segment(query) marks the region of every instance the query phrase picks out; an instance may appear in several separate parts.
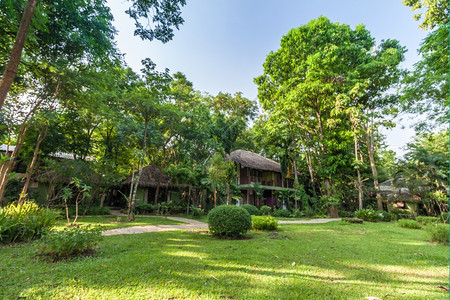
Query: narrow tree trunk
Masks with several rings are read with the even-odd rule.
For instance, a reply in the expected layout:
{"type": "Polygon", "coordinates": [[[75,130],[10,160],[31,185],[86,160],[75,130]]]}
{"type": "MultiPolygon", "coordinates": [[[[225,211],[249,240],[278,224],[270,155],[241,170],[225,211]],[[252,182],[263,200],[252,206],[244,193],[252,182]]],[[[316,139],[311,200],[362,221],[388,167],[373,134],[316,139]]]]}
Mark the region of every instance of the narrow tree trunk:
{"type": "Polygon", "coordinates": [[[311,156],[308,150],[306,153],[306,158],[308,166],[308,168],[310,176],[311,183],[314,195],[315,197],[316,195],[315,185],[314,176],[314,170],[312,164],[311,156]]]}
{"type": "Polygon", "coordinates": [[[217,190],[215,185],[214,187],[214,207],[216,207],[217,197],[217,190]]]}
{"type": "Polygon", "coordinates": [[[10,58],[0,82],[0,110],[1,110],[13,81],[16,76],[22,52],[28,32],[29,26],[31,22],[38,0],[28,0],[22,17],[16,37],[10,56],[10,58]]]}
{"type": "Polygon", "coordinates": [[[135,205],[137,189],[138,187],[140,178],[142,174],[144,158],[146,154],[146,141],[149,118],[146,118],[145,121],[144,131],[143,144],[143,154],[142,152],[143,157],[140,158],[139,163],[139,169],[138,174],[135,179],[135,183],[133,187],[131,199],[129,205],[128,213],[127,217],[127,221],[131,221],[134,219],[133,212],[135,205]]]}
{"type": "Polygon", "coordinates": [[[0,174],[0,199],[3,199],[3,195],[10,175],[16,163],[17,156],[22,145],[24,141],[25,136],[30,126],[30,123],[22,123],[21,127],[20,127],[18,136],[16,141],[16,145],[14,150],[11,155],[11,159],[5,162],[5,163],[2,168],[2,172],[0,174]]]}
{"type": "Polygon", "coordinates": [[[28,188],[30,183],[35,163],[37,159],[38,153],[40,146],[41,143],[45,138],[47,134],[47,126],[44,126],[41,130],[41,131],[37,139],[33,155],[32,160],[27,169],[26,174],[26,178],[25,183],[19,197],[18,205],[22,205],[27,195],[28,188]]]}
{"type": "Polygon", "coordinates": [[[381,193],[380,193],[377,170],[374,157],[374,139],[373,126],[367,128],[367,126],[364,126],[366,139],[366,144],[368,148],[368,154],[372,173],[373,177],[374,187],[376,193],[377,205],[378,210],[381,211],[383,210],[381,193]]]}
{"type": "Polygon", "coordinates": [[[227,181],[226,185],[227,195],[227,203],[225,204],[229,205],[231,196],[230,193],[230,185],[227,181]]]}
{"type": "Polygon", "coordinates": [[[359,210],[363,209],[363,194],[361,177],[360,170],[358,155],[358,142],[355,134],[354,145],[355,158],[357,165],[357,169],[356,167],[357,175],[357,182],[358,194],[358,198],[359,210]]]}
{"type": "Polygon", "coordinates": [[[101,193],[100,204],[100,208],[103,208],[105,199],[106,197],[106,192],[102,192],[104,193],[101,193]]]}
{"type": "MultiPolygon", "coordinates": [[[[299,185],[297,171],[296,162],[294,158],[293,160],[294,177],[294,188],[297,189],[299,185]]],[[[295,209],[298,209],[298,205],[297,196],[295,196],[294,199],[295,205],[295,209]]]]}

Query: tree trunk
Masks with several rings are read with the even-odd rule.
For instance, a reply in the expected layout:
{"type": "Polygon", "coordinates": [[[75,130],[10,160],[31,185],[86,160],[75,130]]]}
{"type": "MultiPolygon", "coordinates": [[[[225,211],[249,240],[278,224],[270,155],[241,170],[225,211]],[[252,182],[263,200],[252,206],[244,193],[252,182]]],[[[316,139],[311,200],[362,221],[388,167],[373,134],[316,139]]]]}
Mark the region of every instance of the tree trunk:
{"type": "Polygon", "coordinates": [[[214,207],[216,207],[217,197],[217,190],[215,185],[214,187],[214,207]]]}
{"type": "Polygon", "coordinates": [[[106,197],[106,192],[104,192],[101,194],[100,203],[100,208],[103,208],[105,199],[106,197]]]}
{"type": "Polygon", "coordinates": [[[227,195],[227,203],[225,204],[229,205],[230,199],[230,185],[227,181],[226,185],[227,195]]]}
{"type": "Polygon", "coordinates": [[[37,139],[32,159],[31,163],[28,166],[26,173],[26,178],[25,183],[19,197],[18,205],[21,206],[27,196],[27,193],[34,167],[35,163],[37,159],[39,148],[41,143],[45,138],[47,134],[47,126],[44,126],[41,130],[41,131],[37,139]]]}
{"type": "Polygon", "coordinates": [[[314,176],[314,170],[312,164],[311,156],[308,150],[306,153],[306,158],[308,166],[308,168],[310,176],[311,183],[314,195],[315,197],[316,195],[315,185],[314,176]]]}
{"type": "Polygon", "coordinates": [[[355,154],[355,158],[357,165],[356,172],[357,170],[357,179],[358,197],[359,210],[363,209],[363,194],[361,177],[360,170],[358,155],[358,142],[356,137],[355,135],[354,144],[355,148],[354,149],[355,154]]]}
{"type": "Polygon", "coordinates": [[[16,76],[22,52],[24,46],[28,31],[38,0],[28,0],[22,17],[16,37],[10,56],[10,58],[0,82],[0,110],[1,110],[13,81],[16,76]]]}
{"type": "Polygon", "coordinates": [[[11,159],[5,162],[2,166],[0,176],[0,199],[3,199],[3,195],[10,175],[16,163],[16,159],[20,149],[24,141],[25,136],[30,126],[30,123],[22,123],[21,128],[20,126],[18,137],[17,135],[16,145],[14,150],[11,155],[11,159]]]}
{"type": "Polygon", "coordinates": [[[366,139],[366,144],[368,148],[368,152],[370,164],[372,172],[375,192],[376,192],[377,206],[378,210],[381,211],[383,210],[381,193],[380,193],[377,170],[374,157],[374,139],[373,126],[367,128],[367,126],[364,126],[366,139]]]}
{"type": "Polygon", "coordinates": [[[135,183],[131,194],[131,198],[129,203],[129,207],[127,217],[127,221],[131,221],[134,219],[133,212],[135,205],[137,189],[138,187],[140,178],[142,174],[143,164],[144,157],[146,154],[146,141],[149,118],[145,118],[144,134],[143,141],[142,156],[139,160],[139,169],[138,174],[135,179],[135,183]]]}

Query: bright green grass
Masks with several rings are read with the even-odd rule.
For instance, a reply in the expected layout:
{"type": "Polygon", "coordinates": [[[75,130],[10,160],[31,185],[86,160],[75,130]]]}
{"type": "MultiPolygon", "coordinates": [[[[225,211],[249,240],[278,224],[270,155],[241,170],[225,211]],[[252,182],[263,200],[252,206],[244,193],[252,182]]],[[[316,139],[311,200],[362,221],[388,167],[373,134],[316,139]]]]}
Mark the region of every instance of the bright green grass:
{"type": "MultiPolygon", "coordinates": [[[[84,217],[79,217],[76,223],[82,225],[99,225],[106,229],[113,229],[127,227],[135,226],[152,225],[180,225],[185,223],[169,219],[164,217],[142,216],[136,216],[135,220],[131,222],[125,222],[126,217],[109,216],[86,216],[84,217]]],[[[58,220],[56,226],[61,227],[67,225],[67,220],[58,220]]]]}
{"type": "Polygon", "coordinates": [[[34,257],[33,247],[25,243],[14,247],[4,246],[0,249],[0,299],[24,298],[29,299],[363,299],[367,297],[377,297],[381,299],[448,299],[448,293],[440,290],[437,286],[448,286],[448,246],[429,244],[427,233],[423,230],[400,229],[393,223],[368,223],[342,226],[339,221],[325,224],[280,225],[277,237],[271,238],[268,232],[253,232],[248,235],[252,239],[236,240],[218,240],[203,232],[187,231],[177,231],[105,237],[96,256],[56,263],[48,263],[34,257]]]}

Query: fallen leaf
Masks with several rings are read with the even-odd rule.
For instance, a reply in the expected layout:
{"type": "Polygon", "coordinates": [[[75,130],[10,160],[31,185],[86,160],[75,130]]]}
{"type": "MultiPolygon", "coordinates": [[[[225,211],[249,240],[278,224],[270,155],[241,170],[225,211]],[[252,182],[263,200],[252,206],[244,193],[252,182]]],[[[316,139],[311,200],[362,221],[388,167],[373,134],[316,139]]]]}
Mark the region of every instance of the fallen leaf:
{"type": "Polygon", "coordinates": [[[445,291],[449,292],[449,288],[441,285],[440,285],[438,286],[437,287],[437,288],[445,291]]]}
{"type": "Polygon", "coordinates": [[[296,262],[294,262],[293,261],[292,266],[296,266],[296,262]]]}
{"type": "Polygon", "coordinates": [[[213,275],[211,275],[211,277],[218,281],[220,279],[217,278],[213,275]]]}

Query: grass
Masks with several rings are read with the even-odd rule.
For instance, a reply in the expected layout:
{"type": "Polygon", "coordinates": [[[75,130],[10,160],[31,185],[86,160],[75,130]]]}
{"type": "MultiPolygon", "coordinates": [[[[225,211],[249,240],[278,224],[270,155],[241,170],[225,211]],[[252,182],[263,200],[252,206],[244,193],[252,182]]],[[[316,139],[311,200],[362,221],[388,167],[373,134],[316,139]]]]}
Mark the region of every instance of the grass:
{"type": "Polygon", "coordinates": [[[381,299],[448,299],[448,293],[439,289],[439,285],[448,286],[449,277],[448,266],[449,246],[436,245],[429,242],[427,232],[401,228],[392,223],[371,223],[342,225],[338,221],[325,224],[280,225],[278,234],[263,232],[250,232],[247,239],[237,240],[220,240],[213,238],[203,231],[177,231],[105,237],[96,256],[70,260],[58,263],[47,263],[35,258],[32,245],[3,246],[0,250],[0,298],[55,299],[363,299],[367,297],[377,297],[381,299]]]}
{"type": "MultiPolygon", "coordinates": [[[[135,220],[131,222],[125,222],[126,217],[109,216],[86,216],[77,218],[77,224],[84,225],[100,225],[106,229],[113,229],[127,227],[135,226],[152,225],[174,225],[187,224],[185,223],[169,219],[164,217],[150,216],[136,216],[135,220]]],[[[63,227],[67,225],[67,220],[62,219],[57,221],[56,227],[63,227]]]]}

